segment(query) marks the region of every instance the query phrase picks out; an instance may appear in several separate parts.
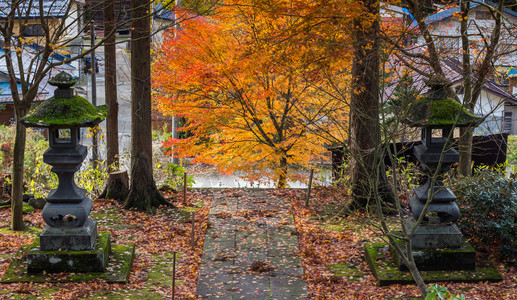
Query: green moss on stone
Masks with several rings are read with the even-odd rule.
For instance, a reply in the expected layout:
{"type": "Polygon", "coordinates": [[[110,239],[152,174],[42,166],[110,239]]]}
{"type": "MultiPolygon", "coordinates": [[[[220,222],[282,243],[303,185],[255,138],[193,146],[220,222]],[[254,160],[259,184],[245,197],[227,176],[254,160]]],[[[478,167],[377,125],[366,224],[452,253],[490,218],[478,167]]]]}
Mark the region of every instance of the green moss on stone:
{"type": "Polygon", "coordinates": [[[481,119],[470,112],[458,102],[451,98],[448,98],[440,100],[429,100],[426,96],[416,101],[412,107],[409,115],[407,121],[411,126],[425,127],[430,126],[448,126],[452,125],[459,126],[466,126],[477,123],[481,119]]]}
{"type": "MultiPolygon", "coordinates": [[[[414,281],[409,271],[400,271],[389,253],[389,247],[384,243],[370,243],[365,245],[365,252],[366,260],[373,274],[377,280],[380,286],[384,286],[394,284],[413,284],[414,281]]],[[[422,271],[421,274],[424,281],[428,283],[445,281],[456,282],[502,281],[501,276],[495,267],[486,262],[476,267],[476,270],[442,271],[422,271]]]]}
{"type": "Polygon", "coordinates": [[[25,124],[35,126],[45,127],[52,126],[92,126],[105,119],[107,112],[107,106],[103,106],[95,107],[84,98],[79,96],[74,96],[70,98],[51,98],[45,101],[27,114],[22,120],[25,124]]]}
{"type": "Polygon", "coordinates": [[[29,282],[80,282],[89,281],[97,279],[106,280],[107,282],[120,283],[125,283],[128,281],[132,264],[134,258],[135,250],[134,245],[111,245],[112,254],[109,267],[105,273],[71,273],[66,276],[56,278],[49,274],[27,274],[27,262],[26,255],[30,245],[21,246],[5,273],[1,280],[2,283],[29,282]]]}
{"type": "Polygon", "coordinates": [[[31,206],[25,203],[23,203],[22,212],[26,214],[30,214],[34,212],[35,211],[34,207],[31,206]]]}

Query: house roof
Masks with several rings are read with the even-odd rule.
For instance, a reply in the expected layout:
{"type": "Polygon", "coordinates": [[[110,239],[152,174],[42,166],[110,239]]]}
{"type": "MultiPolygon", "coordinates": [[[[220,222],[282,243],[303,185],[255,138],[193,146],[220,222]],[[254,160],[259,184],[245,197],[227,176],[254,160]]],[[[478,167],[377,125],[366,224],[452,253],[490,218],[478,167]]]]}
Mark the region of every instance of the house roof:
{"type": "MultiPolygon", "coordinates": [[[[59,18],[64,17],[67,13],[68,6],[69,6],[71,1],[75,3],[84,4],[84,0],[47,0],[43,0],[43,5],[42,9],[44,18],[59,18]]],[[[26,17],[30,19],[41,18],[39,6],[39,1],[21,1],[19,8],[20,12],[19,14],[18,10],[15,14],[15,18],[24,18],[26,17]],[[33,4],[29,6],[30,2],[33,4]]],[[[2,0],[0,3],[0,19],[6,19],[10,12],[13,0],[2,0]]]]}
{"type": "Polygon", "coordinates": [[[153,17],[156,19],[160,19],[169,21],[173,21],[175,19],[175,15],[173,11],[168,9],[163,8],[162,4],[160,3],[159,3],[155,6],[154,11],[155,13],[153,17]]]}
{"type": "MultiPolygon", "coordinates": [[[[12,98],[12,93],[11,91],[9,82],[0,82],[0,104],[8,104],[13,103],[12,98]]],[[[44,88],[40,88],[39,91],[36,101],[42,100],[48,98],[51,93],[48,89],[44,88]]],[[[21,83],[17,83],[19,92],[21,89],[21,83]]]]}
{"type": "MultiPolygon", "coordinates": [[[[48,76],[43,79],[39,86],[39,97],[44,99],[51,95],[56,88],[47,84],[49,78],[54,74],[64,71],[71,73],[77,73],[77,69],[69,64],[66,64],[57,66],[50,71],[48,76]]],[[[5,59],[0,59],[0,76],[0,84],[2,84],[0,94],[0,103],[12,102],[11,97],[11,92],[9,84],[5,80],[5,78],[9,78],[8,71],[6,64],[5,59]]],[[[25,74],[34,70],[37,66],[32,65],[31,62],[36,61],[37,51],[32,51],[30,50],[32,46],[28,45],[26,50],[23,51],[22,62],[22,67],[25,74]]],[[[13,59],[15,74],[17,81],[20,78],[19,74],[18,59],[13,59]]],[[[52,56],[49,61],[62,61],[61,57],[56,56],[52,56]]],[[[0,58],[6,53],[0,45],[0,58]]]]}
{"type": "MultiPolygon", "coordinates": [[[[443,20],[452,17],[456,13],[460,12],[459,6],[455,6],[443,11],[430,15],[424,19],[425,23],[429,25],[443,20]]],[[[497,8],[499,4],[487,0],[483,0],[484,4],[478,2],[469,4],[471,5],[470,9],[474,9],[483,5],[488,5],[497,8]]],[[[507,8],[503,8],[504,12],[512,16],[517,18],[517,13],[507,8]]],[[[415,27],[417,26],[416,21],[410,26],[415,27]]]]}
{"type": "MultiPolygon", "coordinates": [[[[495,95],[503,99],[509,103],[513,105],[517,105],[517,98],[505,90],[499,85],[493,81],[488,78],[483,86],[483,90],[487,92],[495,95]]],[[[462,82],[463,80],[461,62],[453,58],[448,59],[444,60],[443,64],[447,65],[452,71],[458,75],[454,79],[450,78],[452,84],[454,85],[462,82]]]]}
{"type": "MultiPolygon", "coordinates": [[[[442,69],[445,75],[452,85],[460,84],[463,81],[462,68],[461,62],[453,58],[448,58],[441,61],[442,69]]],[[[513,105],[517,105],[517,98],[505,90],[499,85],[493,81],[488,79],[484,84],[482,88],[485,92],[498,96],[509,104],[513,105]]],[[[430,88],[425,83],[425,77],[419,74],[412,74],[413,86],[422,94],[426,94],[430,88]]],[[[384,89],[384,95],[385,100],[393,94],[398,82],[394,82],[393,84],[384,89]]],[[[428,66],[419,68],[426,72],[432,73],[431,72],[428,66]]]]}

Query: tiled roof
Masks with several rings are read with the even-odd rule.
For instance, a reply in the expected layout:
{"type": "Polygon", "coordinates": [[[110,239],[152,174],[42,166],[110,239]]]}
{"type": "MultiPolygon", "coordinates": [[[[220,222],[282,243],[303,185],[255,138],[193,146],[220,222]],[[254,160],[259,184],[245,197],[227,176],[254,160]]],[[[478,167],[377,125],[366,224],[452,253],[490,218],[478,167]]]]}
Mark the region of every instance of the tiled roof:
{"type": "MultiPolygon", "coordinates": [[[[71,0],[43,0],[43,7],[44,17],[49,18],[59,18],[65,16],[69,5],[71,0]]],[[[15,14],[16,18],[23,17],[23,18],[27,17],[30,19],[39,18],[40,14],[39,1],[35,0],[33,1],[22,1],[19,7],[20,13],[16,12],[15,14]],[[30,2],[33,5],[29,6],[30,2]]],[[[11,5],[13,0],[2,0],[0,3],[0,19],[5,19],[9,14],[11,10],[11,5]]]]}
{"type": "MultiPolygon", "coordinates": [[[[460,10],[458,6],[454,6],[446,10],[430,15],[424,19],[426,24],[432,24],[451,17],[456,13],[460,12],[460,10]]],[[[515,12],[507,8],[505,8],[502,10],[506,13],[515,17],[517,17],[517,12],[515,12]]],[[[493,7],[497,8],[498,4],[491,1],[485,0],[484,3],[493,7]]],[[[473,9],[478,7],[482,5],[481,3],[471,3],[471,5],[470,9],[473,9]]],[[[411,27],[415,27],[417,26],[416,21],[412,23],[411,27]]]]}
{"type": "MultiPolygon", "coordinates": [[[[448,58],[440,62],[445,76],[454,85],[459,84],[463,81],[462,68],[461,62],[453,58],[448,58]]],[[[498,84],[491,80],[486,80],[486,81],[482,88],[485,91],[501,98],[510,104],[517,105],[517,98],[506,91],[498,84]]],[[[419,74],[412,74],[413,86],[418,90],[420,94],[426,94],[429,88],[425,83],[424,77],[419,74]]],[[[383,97],[386,101],[392,95],[397,85],[397,82],[393,82],[392,84],[384,89],[383,97]]],[[[432,73],[428,65],[424,67],[420,67],[421,70],[428,73],[432,73]]]]}
{"type": "Polygon", "coordinates": [[[154,18],[159,19],[161,19],[171,21],[175,19],[175,16],[173,11],[168,9],[163,8],[161,3],[158,3],[154,9],[155,15],[154,13],[154,18]]]}
{"type": "MultiPolygon", "coordinates": [[[[51,76],[63,71],[67,72],[71,74],[76,74],[77,72],[76,68],[68,64],[67,64],[57,66],[50,71],[48,75],[44,78],[40,84],[39,94],[44,98],[48,97],[48,96],[53,94],[54,87],[47,84],[48,80],[51,76]]],[[[37,51],[31,51],[30,46],[26,46],[29,47],[23,51],[22,61],[23,73],[34,72],[35,67],[37,66],[31,65],[31,62],[36,60],[35,55],[37,55],[37,51]],[[32,66],[32,71],[30,69],[32,66]]],[[[10,96],[10,89],[8,83],[7,85],[8,91],[5,90],[5,81],[1,80],[0,79],[0,83],[3,90],[0,93],[2,100],[1,102],[6,102],[5,100],[7,96],[4,94],[8,93],[10,96]]],[[[2,77],[8,77],[8,72],[6,64],[5,59],[0,59],[0,74],[7,75],[2,77]]],[[[17,59],[13,59],[15,74],[18,81],[19,77],[18,69],[17,59]]],[[[59,57],[54,56],[50,58],[50,62],[63,61],[59,57]]],[[[5,51],[0,47],[0,57],[4,55],[5,51]]]]}

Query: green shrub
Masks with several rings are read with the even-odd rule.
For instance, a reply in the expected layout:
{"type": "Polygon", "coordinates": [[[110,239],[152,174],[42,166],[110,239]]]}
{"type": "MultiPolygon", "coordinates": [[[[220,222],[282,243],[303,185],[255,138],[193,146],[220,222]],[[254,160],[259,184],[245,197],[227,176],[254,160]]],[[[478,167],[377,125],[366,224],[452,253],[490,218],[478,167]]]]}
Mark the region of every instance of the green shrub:
{"type": "MultiPolygon", "coordinates": [[[[51,172],[51,166],[43,162],[43,155],[50,145],[39,130],[27,129],[24,165],[24,177],[26,192],[35,195],[35,197],[46,197],[49,193],[51,189],[57,188],[58,182],[57,174],[51,172]]],[[[89,197],[93,198],[101,192],[109,173],[105,168],[93,169],[90,161],[86,161],[80,171],[75,174],[75,179],[78,186],[87,190],[89,197]]],[[[0,171],[11,171],[12,156],[12,152],[14,145],[14,126],[0,126],[0,163],[0,171]]],[[[98,164],[105,165],[102,161],[98,164]]]]}
{"type": "Polygon", "coordinates": [[[427,288],[428,293],[425,299],[426,300],[435,300],[439,299],[442,300],[465,300],[465,296],[463,295],[454,295],[450,293],[446,287],[439,286],[438,284],[434,284],[427,288]]]}
{"type": "Polygon", "coordinates": [[[508,137],[507,150],[507,160],[509,164],[513,165],[517,165],[517,136],[515,135],[509,135],[508,137]]]}
{"type": "Polygon", "coordinates": [[[462,178],[454,183],[453,188],[458,198],[458,202],[462,210],[463,216],[458,220],[458,224],[463,232],[476,247],[487,250],[496,250],[501,257],[505,259],[514,261],[517,256],[517,179],[506,178],[504,173],[499,172],[485,168],[477,170],[475,176],[462,178]]]}

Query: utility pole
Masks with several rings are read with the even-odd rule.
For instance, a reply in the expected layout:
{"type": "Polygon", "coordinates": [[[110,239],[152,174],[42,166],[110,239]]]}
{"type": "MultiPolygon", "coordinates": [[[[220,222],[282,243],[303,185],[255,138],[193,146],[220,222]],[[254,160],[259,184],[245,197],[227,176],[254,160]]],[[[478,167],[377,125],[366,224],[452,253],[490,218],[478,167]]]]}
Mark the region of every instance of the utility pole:
{"type": "MultiPolygon", "coordinates": [[[[97,106],[96,83],[96,64],[95,49],[91,53],[91,69],[92,91],[92,100],[91,98],[92,105],[97,106]]],[[[92,141],[92,160],[93,168],[96,169],[98,168],[99,155],[98,150],[98,142],[97,127],[92,128],[93,132],[92,141]]],[[[95,45],[95,29],[94,22],[92,19],[90,31],[91,44],[92,50],[95,45]]]]}
{"type": "MultiPolygon", "coordinates": [[[[172,119],[172,129],[171,127],[172,133],[172,138],[177,139],[179,138],[178,130],[179,126],[179,119],[177,116],[173,116],[172,119]]],[[[177,11],[175,8],[174,19],[174,37],[177,37],[179,33],[180,27],[178,21],[177,23],[178,17],[176,11],[177,11]]],[[[179,159],[172,151],[172,163],[178,165],[180,164],[179,159]]],[[[178,7],[182,4],[182,0],[175,0],[175,6],[178,7]]]]}

